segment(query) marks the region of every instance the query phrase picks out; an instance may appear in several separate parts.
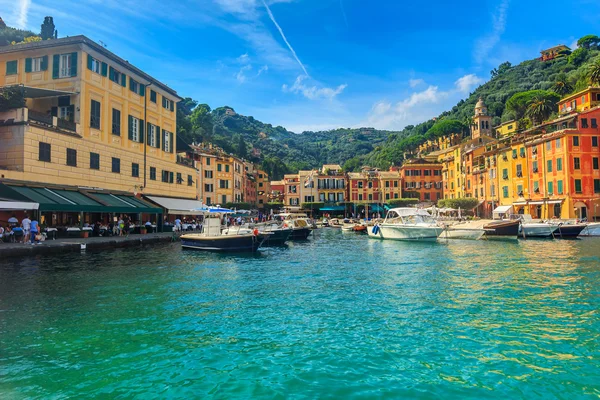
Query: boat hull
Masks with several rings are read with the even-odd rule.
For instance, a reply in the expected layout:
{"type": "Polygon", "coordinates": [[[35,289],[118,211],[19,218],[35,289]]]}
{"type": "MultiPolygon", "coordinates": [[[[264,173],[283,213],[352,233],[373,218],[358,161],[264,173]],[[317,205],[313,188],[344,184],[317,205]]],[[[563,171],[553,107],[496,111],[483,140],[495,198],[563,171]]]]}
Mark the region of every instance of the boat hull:
{"type": "Polygon", "coordinates": [[[226,235],[211,237],[206,237],[199,235],[185,235],[181,236],[181,242],[182,248],[196,250],[220,252],[256,252],[264,241],[267,235],[260,234],[258,235],[226,235]]]}
{"type": "Polygon", "coordinates": [[[585,228],[586,230],[586,224],[568,224],[566,225],[559,225],[558,230],[554,234],[563,238],[574,238],[580,235],[585,228]]]}
{"type": "Polygon", "coordinates": [[[581,236],[600,236],[600,223],[589,223],[585,229],[581,232],[581,236]]]}
{"type": "Polygon", "coordinates": [[[265,241],[264,240],[263,246],[277,246],[284,245],[287,240],[289,239],[292,234],[293,230],[291,229],[279,229],[266,232],[269,234],[265,241]]]}
{"type": "Polygon", "coordinates": [[[307,228],[294,228],[290,236],[289,235],[289,240],[306,240],[312,231],[310,228],[306,227],[307,228]]]}
{"type": "Polygon", "coordinates": [[[503,237],[512,237],[517,238],[519,234],[520,223],[517,219],[517,221],[504,221],[494,222],[484,225],[483,227],[486,231],[486,236],[489,240],[490,238],[503,237]]]}
{"type": "Polygon", "coordinates": [[[455,229],[449,228],[444,231],[440,236],[440,238],[445,239],[457,239],[474,240],[478,240],[487,232],[482,229],[461,229],[459,228],[455,229]]]}
{"type": "Polygon", "coordinates": [[[522,224],[521,229],[522,227],[522,236],[525,238],[547,238],[552,237],[554,232],[558,230],[558,226],[554,225],[547,224],[541,223],[535,223],[531,224],[522,224]]]}
{"type": "Polygon", "coordinates": [[[380,237],[383,239],[410,241],[435,241],[443,231],[443,228],[435,226],[421,226],[399,225],[395,226],[389,225],[378,225],[378,231],[381,232],[380,237]]]}

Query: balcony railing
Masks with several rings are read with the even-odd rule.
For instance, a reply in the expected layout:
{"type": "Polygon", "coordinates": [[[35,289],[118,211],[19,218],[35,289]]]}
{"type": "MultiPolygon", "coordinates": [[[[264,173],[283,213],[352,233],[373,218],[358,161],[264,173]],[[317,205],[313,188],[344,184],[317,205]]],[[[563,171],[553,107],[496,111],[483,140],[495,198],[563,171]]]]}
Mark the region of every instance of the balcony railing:
{"type": "Polygon", "coordinates": [[[27,115],[29,121],[42,124],[51,127],[59,128],[59,129],[73,132],[77,133],[77,123],[64,119],[55,117],[46,113],[41,112],[34,110],[28,109],[27,115]]]}
{"type": "Polygon", "coordinates": [[[76,125],[74,122],[60,118],[58,118],[57,121],[57,126],[62,129],[73,131],[75,132],[76,130],[76,125]]]}
{"type": "Polygon", "coordinates": [[[33,110],[28,110],[29,120],[32,121],[38,122],[52,126],[53,124],[53,119],[52,115],[51,115],[33,110]]]}

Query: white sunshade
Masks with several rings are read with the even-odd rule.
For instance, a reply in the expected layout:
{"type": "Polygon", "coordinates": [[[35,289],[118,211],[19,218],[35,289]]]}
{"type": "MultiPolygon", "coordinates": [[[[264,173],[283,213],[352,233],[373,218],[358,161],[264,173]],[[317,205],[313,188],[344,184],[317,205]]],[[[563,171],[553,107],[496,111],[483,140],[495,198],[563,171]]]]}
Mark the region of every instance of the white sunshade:
{"type": "Polygon", "coordinates": [[[14,201],[6,200],[0,200],[0,210],[5,211],[28,210],[35,210],[39,209],[39,203],[27,202],[14,201]]]}
{"type": "Polygon", "coordinates": [[[493,213],[496,214],[503,214],[508,212],[512,207],[512,205],[506,205],[504,206],[499,206],[494,209],[493,213]]]}
{"type": "Polygon", "coordinates": [[[559,204],[563,202],[563,200],[550,200],[546,202],[549,204],[559,204]]]}
{"type": "Polygon", "coordinates": [[[544,201],[532,201],[527,204],[531,205],[543,205],[544,203],[544,201]]]}
{"type": "Polygon", "coordinates": [[[166,214],[179,215],[198,215],[202,213],[196,210],[200,209],[205,208],[202,202],[197,200],[183,199],[172,198],[153,196],[144,196],[149,200],[157,204],[166,210],[166,214]]]}

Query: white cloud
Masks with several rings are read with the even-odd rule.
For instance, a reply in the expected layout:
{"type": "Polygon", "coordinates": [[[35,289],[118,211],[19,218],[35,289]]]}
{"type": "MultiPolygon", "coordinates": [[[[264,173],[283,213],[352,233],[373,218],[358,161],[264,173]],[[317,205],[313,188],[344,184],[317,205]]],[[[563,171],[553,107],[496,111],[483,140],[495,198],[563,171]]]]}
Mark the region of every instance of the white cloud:
{"type": "Polygon", "coordinates": [[[575,40],[571,43],[569,47],[570,47],[571,50],[574,50],[578,48],[577,39],[575,40]]]}
{"type": "Polygon", "coordinates": [[[252,65],[246,65],[242,67],[241,68],[236,75],[236,78],[239,83],[243,83],[247,80],[247,76],[245,74],[246,71],[250,71],[252,69],[252,65]]]}
{"type": "Polygon", "coordinates": [[[258,71],[257,76],[257,77],[261,75],[262,73],[266,73],[268,70],[269,69],[267,65],[262,66],[258,71]]]}
{"type": "Polygon", "coordinates": [[[324,99],[331,100],[343,92],[347,85],[348,84],[342,84],[334,88],[323,87],[319,88],[315,85],[311,86],[305,84],[304,81],[308,76],[302,75],[297,77],[294,83],[291,87],[286,84],[282,85],[282,92],[300,94],[311,100],[324,99]]]}
{"type": "Polygon", "coordinates": [[[422,84],[425,84],[425,81],[422,79],[419,78],[415,79],[410,79],[409,82],[409,86],[412,88],[414,88],[422,84]]]}
{"type": "Polygon", "coordinates": [[[469,94],[472,89],[480,85],[486,81],[479,77],[474,74],[469,74],[462,77],[455,81],[455,86],[461,93],[465,94],[469,94]]]}
{"type": "Polygon", "coordinates": [[[473,55],[476,62],[480,64],[485,60],[490,52],[498,43],[505,30],[507,21],[507,13],[509,4],[509,0],[502,0],[492,16],[492,32],[487,36],[479,39],[476,43],[473,55]]]}
{"type": "Polygon", "coordinates": [[[16,23],[18,28],[25,29],[27,26],[28,18],[28,14],[31,3],[31,0],[19,0],[18,9],[18,17],[16,23]]]}
{"type": "Polygon", "coordinates": [[[250,60],[248,53],[245,53],[237,58],[237,61],[242,64],[247,64],[251,61],[250,60]]]}

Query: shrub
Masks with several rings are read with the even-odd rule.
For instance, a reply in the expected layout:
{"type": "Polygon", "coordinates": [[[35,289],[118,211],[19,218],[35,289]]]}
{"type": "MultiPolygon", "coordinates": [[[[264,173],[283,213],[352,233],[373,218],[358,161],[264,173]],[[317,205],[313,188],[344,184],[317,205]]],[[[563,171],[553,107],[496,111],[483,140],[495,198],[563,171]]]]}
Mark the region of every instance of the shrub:
{"type": "Polygon", "coordinates": [[[395,199],[388,201],[388,205],[392,207],[405,207],[417,204],[421,201],[417,198],[401,198],[399,199],[395,199]]]}

